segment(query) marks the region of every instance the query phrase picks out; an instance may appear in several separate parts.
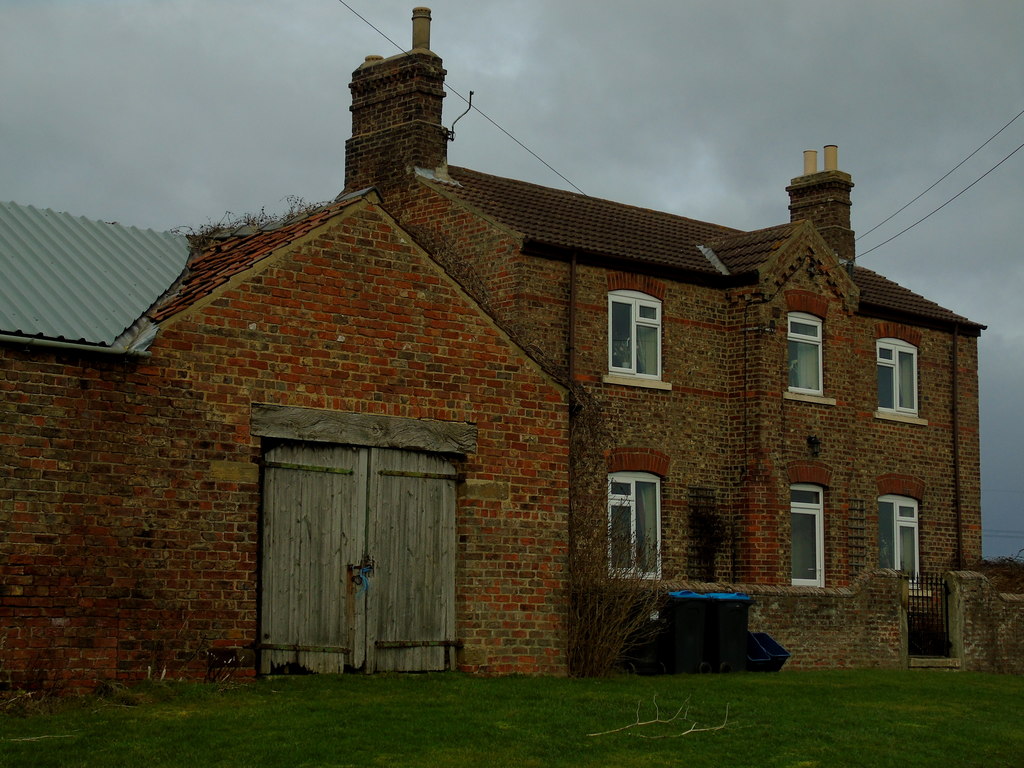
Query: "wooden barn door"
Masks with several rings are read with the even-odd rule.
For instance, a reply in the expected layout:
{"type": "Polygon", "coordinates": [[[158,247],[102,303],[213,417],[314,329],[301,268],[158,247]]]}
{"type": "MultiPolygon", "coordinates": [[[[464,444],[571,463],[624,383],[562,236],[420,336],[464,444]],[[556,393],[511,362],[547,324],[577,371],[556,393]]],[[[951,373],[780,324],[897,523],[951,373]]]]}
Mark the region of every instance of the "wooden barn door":
{"type": "Polygon", "coordinates": [[[454,632],[455,471],[449,462],[436,455],[398,450],[284,442],[267,451],[264,457],[260,673],[300,671],[337,673],[349,669],[413,671],[445,669],[454,632]]]}
{"type": "Polygon", "coordinates": [[[454,608],[455,528],[455,471],[450,463],[437,455],[372,448],[371,475],[369,487],[370,525],[367,530],[368,546],[376,569],[368,604],[367,668],[371,670],[425,671],[446,669],[450,664],[455,628],[454,608]]]}

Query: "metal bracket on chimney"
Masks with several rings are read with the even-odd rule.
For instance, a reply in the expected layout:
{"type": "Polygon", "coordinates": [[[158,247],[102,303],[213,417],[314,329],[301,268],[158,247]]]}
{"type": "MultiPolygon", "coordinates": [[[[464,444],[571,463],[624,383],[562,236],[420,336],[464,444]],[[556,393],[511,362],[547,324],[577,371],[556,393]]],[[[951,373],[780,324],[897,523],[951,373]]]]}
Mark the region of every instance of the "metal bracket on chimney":
{"type": "Polygon", "coordinates": [[[455,119],[450,129],[445,129],[446,137],[449,142],[454,141],[455,137],[454,125],[472,110],[472,102],[474,91],[469,91],[468,105],[466,110],[455,119]]]}

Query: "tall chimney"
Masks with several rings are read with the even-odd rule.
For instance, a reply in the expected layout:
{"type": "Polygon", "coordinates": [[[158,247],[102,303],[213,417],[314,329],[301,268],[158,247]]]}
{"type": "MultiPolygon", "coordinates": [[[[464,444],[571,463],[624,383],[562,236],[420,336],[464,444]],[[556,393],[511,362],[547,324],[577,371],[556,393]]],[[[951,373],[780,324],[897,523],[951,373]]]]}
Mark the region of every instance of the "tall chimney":
{"type": "Polygon", "coordinates": [[[412,50],[385,59],[370,55],[353,74],[350,86],[352,97],[352,136],[346,143],[345,191],[353,191],[372,186],[383,192],[409,182],[417,167],[444,175],[447,167],[447,133],[441,122],[445,74],[440,57],[429,50],[431,13],[429,8],[416,7],[412,17],[412,50]]]}
{"type": "Polygon", "coordinates": [[[791,221],[808,220],[816,227],[826,242],[836,253],[840,260],[851,261],[855,258],[854,232],[851,228],[851,191],[854,185],[850,175],[838,170],[838,146],[828,144],[824,149],[824,170],[817,172],[817,151],[811,150],[804,151],[804,174],[793,179],[787,188],[790,198],[791,221]]]}
{"type": "Polygon", "coordinates": [[[419,49],[430,50],[430,33],[431,11],[428,7],[418,7],[413,9],[413,14],[412,18],[413,24],[412,49],[419,49]]]}

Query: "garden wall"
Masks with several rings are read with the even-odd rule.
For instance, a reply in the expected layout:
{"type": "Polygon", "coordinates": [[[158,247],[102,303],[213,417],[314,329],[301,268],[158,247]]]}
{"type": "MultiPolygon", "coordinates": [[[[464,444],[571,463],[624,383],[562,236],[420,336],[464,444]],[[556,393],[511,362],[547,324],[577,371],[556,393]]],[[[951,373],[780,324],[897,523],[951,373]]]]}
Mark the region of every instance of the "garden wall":
{"type": "MultiPolygon", "coordinates": [[[[684,583],[677,587],[702,592],[742,591],[753,598],[749,616],[749,630],[767,632],[792,654],[785,669],[846,668],[908,668],[909,662],[907,648],[906,579],[895,571],[879,570],[864,575],[849,587],[820,589],[805,587],[684,583]]],[[[958,661],[960,670],[983,672],[1024,674],[1024,595],[1000,593],[982,573],[961,571],[945,574],[949,590],[949,628],[952,659],[958,661]]]]}
{"type": "Polygon", "coordinates": [[[950,629],[954,652],[959,652],[962,670],[1024,674],[1024,595],[999,593],[984,574],[968,571],[948,573],[947,580],[950,587],[950,629]]]}

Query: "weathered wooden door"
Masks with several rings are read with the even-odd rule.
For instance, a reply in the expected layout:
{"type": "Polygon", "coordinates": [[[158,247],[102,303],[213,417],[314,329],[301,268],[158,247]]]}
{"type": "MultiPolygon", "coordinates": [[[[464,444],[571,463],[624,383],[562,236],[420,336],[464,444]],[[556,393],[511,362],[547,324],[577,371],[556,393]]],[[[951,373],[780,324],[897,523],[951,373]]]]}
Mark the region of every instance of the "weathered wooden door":
{"type": "Polygon", "coordinates": [[[447,668],[455,638],[454,596],[455,562],[455,470],[449,462],[437,455],[393,450],[372,449],[368,497],[370,523],[366,534],[376,574],[367,593],[367,668],[371,670],[437,670],[447,668]]]}
{"type": "Polygon", "coordinates": [[[379,670],[429,670],[446,668],[454,635],[455,471],[448,461],[434,454],[388,449],[285,442],[267,451],[264,457],[260,671],[264,673],[292,671],[341,672],[348,668],[379,670]]]}

